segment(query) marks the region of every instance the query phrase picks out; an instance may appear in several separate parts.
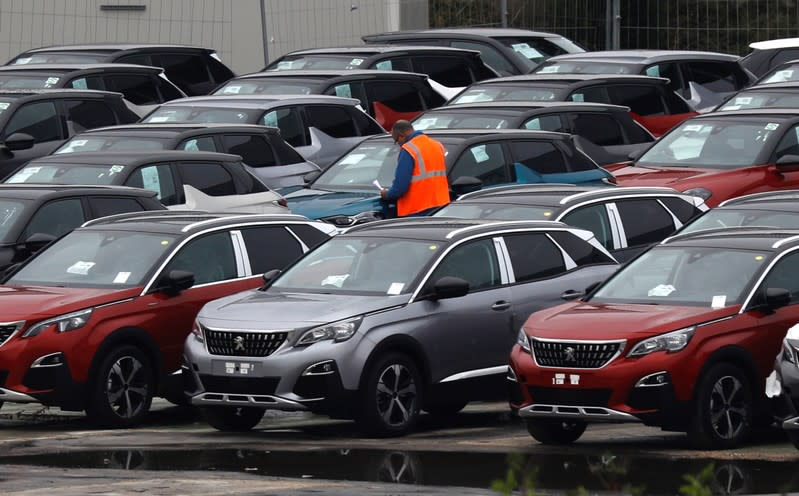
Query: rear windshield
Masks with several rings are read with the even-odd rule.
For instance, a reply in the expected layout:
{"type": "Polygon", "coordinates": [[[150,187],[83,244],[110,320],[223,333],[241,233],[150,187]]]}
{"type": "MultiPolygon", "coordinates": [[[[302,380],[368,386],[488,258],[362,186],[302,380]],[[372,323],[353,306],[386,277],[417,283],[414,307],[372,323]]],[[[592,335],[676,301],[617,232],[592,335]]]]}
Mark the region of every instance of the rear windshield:
{"type": "Polygon", "coordinates": [[[8,90],[19,89],[38,89],[59,87],[59,84],[63,78],[57,74],[46,74],[38,72],[34,74],[4,74],[0,73],[0,89],[8,90]]]}
{"type": "Polygon", "coordinates": [[[228,82],[223,86],[214,91],[213,95],[261,94],[278,95],[282,94],[299,95],[316,94],[321,84],[319,80],[276,77],[259,79],[233,80],[228,82]]]}
{"type": "Polygon", "coordinates": [[[9,183],[30,183],[63,184],[104,185],[120,184],[121,173],[125,170],[125,165],[101,164],[82,164],[78,163],[70,164],[63,163],[55,164],[38,164],[33,163],[22,168],[4,182],[9,183]]]}
{"type": "Polygon", "coordinates": [[[259,123],[259,120],[264,111],[259,109],[214,108],[210,107],[178,106],[169,105],[161,107],[157,109],[142,120],[142,122],[147,123],[180,122],[179,123],[193,122],[212,123],[243,123],[254,124],[259,123]]]}
{"type": "Polygon", "coordinates": [[[328,54],[323,55],[317,54],[311,54],[286,57],[271,66],[266,70],[272,71],[291,70],[305,69],[307,70],[314,69],[318,70],[343,69],[356,69],[365,68],[363,65],[366,59],[364,55],[328,54]]]}
{"type": "Polygon", "coordinates": [[[638,70],[636,66],[621,63],[592,61],[546,61],[532,72],[540,74],[553,73],[581,74],[637,74],[638,70]]]}
{"type": "Polygon", "coordinates": [[[106,56],[101,54],[79,53],[43,53],[39,54],[35,54],[19,57],[12,61],[9,65],[45,64],[52,63],[98,63],[106,60],[106,56]]]}
{"type": "Polygon", "coordinates": [[[454,104],[463,103],[485,102],[496,101],[559,101],[563,99],[565,92],[563,88],[555,85],[548,86],[540,85],[533,86],[525,85],[517,85],[487,84],[485,85],[476,85],[468,88],[456,96],[450,103],[454,104]]]}
{"type": "Polygon", "coordinates": [[[53,153],[59,154],[79,152],[102,151],[118,151],[129,150],[133,151],[154,150],[165,150],[169,142],[168,139],[152,137],[153,138],[110,136],[86,137],[77,136],[71,139],[65,143],[53,153]]]}

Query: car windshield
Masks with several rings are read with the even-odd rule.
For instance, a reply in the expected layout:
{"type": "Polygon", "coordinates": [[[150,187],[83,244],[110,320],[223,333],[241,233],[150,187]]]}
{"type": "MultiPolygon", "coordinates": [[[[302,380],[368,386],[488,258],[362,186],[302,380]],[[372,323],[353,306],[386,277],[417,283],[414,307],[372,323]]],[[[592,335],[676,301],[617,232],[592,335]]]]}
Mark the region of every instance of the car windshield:
{"type": "MultiPolygon", "coordinates": [[[[183,106],[168,105],[160,107],[144,118],[141,122],[148,123],[177,122],[184,123],[189,122],[212,123],[244,123],[253,124],[257,123],[264,110],[256,109],[252,109],[209,107],[183,106]]],[[[233,102],[229,107],[234,107],[233,102]]]]}
{"type": "Polygon", "coordinates": [[[778,68],[762,77],[757,84],[799,81],[799,65],[791,65],[786,67],[778,68]]]}
{"type": "Polygon", "coordinates": [[[741,302],[750,283],[769,257],[768,253],[750,250],[729,249],[716,247],[690,247],[656,246],[622,268],[589,299],[596,303],[626,303],[721,307],[741,302]]]}
{"type": "Polygon", "coordinates": [[[125,169],[125,165],[99,164],[82,164],[78,163],[70,164],[63,163],[53,164],[38,164],[34,162],[27,165],[5,180],[6,183],[31,183],[64,184],[105,185],[119,184],[120,173],[125,169]]]}
{"type": "Polygon", "coordinates": [[[39,72],[28,74],[4,74],[0,73],[0,89],[6,90],[19,89],[39,89],[56,87],[61,79],[61,75],[55,74],[44,74],[39,72]]]}
{"type": "MultiPolygon", "coordinates": [[[[539,64],[543,61],[552,56],[564,53],[568,51],[547,39],[543,39],[539,37],[534,37],[514,36],[512,37],[495,37],[495,39],[507,47],[512,49],[529,68],[532,68],[539,64]]],[[[577,47],[577,51],[582,51],[577,47]]]]}
{"type": "Polygon", "coordinates": [[[686,121],[658,141],[642,155],[638,162],[641,165],[684,166],[688,167],[695,166],[730,169],[755,165],[756,160],[771,137],[781,127],[779,122],[764,120],[726,120],[703,119],[686,121]]]}
{"type": "Polygon", "coordinates": [[[61,286],[68,287],[102,287],[117,288],[142,286],[156,264],[175,242],[176,236],[166,234],[123,231],[111,231],[77,230],[67,235],[43,251],[29,263],[21,268],[6,284],[15,285],[61,286]]]}
{"type": "Polygon", "coordinates": [[[32,202],[26,200],[12,199],[0,199],[0,242],[9,242],[8,236],[23,212],[27,205],[28,205],[32,202]]]}
{"type": "Polygon", "coordinates": [[[637,73],[636,67],[628,64],[610,62],[590,61],[547,61],[532,72],[539,74],[557,73],[576,74],[633,74],[637,73]]]}
{"type": "Polygon", "coordinates": [[[107,56],[102,54],[80,53],[77,52],[73,53],[46,53],[32,54],[15,59],[10,65],[46,64],[50,64],[54,63],[61,64],[69,64],[96,63],[103,62],[107,56]]]}
{"type": "Polygon", "coordinates": [[[794,212],[785,212],[777,210],[744,208],[738,209],[727,207],[721,209],[713,209],[681,229],[679,234],[703,230],[727,227],[744,226],[773,227],[793,229],[799,229],[799,216],[794,212]]]}
{"type": "Polygon", "coordinates": [[[320,81],[308,79],[302,79],[283,77],[270,77],[261,79],[249,79],[232,80],[214,92],[214,95],[262,94],[273,95],[303,95],[314,94],[316,89],[320,85],[320,81]]]}
{"type": "Polygon", "coordinates": [[[421,116],[414,121],[413,125],[416,130],[437,129],[505,129],[510,127],[510,121],[508,118],[487,116],[484,111],[480,116],[476,112],[472,114],[455,112],[450,113],[440,112],[436,112],[430,115],[425,115],[421,116]]]}
{"type": "Polygon", "coordinates": [[[525,205],[517,205],[485,202],[485,203],[470,202],[453,202],[437,211],[433,216],[440,217],[471,219],[519,220],[554,220],[555,213],[553,208],[545,206],[525,205]]]}
{"type": "Polygon", "coordinates": [[[295,70],[303,69],[307,70],[354,69],[365,68],[362,66],[366,56],[362,55],[332,54],[309,54],[286,57],[274,66],[267,69],[270,71],[295,70]]]}
{"type": "Polygon", "coordinates": [[[744,92],[732,98],[717,108],[716,110],[734,110],[752,108],[766,108],[771,107],[794,108],[799,107],[799,92],[788,90],[782,92],[774,91],[753,91],[744,92]]]}
{"type": "Polygon", "coordinates": [[[112,151],[131,150],[135,151],[152,150],[162,150],[166,148],[169,141],[168,139],[154,137],[148,138],[137,137],[99,136],[97,137],[74,137],[65,143],[52,154],[61,154],[79,152],[104,151],[112,151]]]}
{"type": "Polygon", "coordinates": [[[287,292],[300,292],[377,295],[397,295],[413,292],[415,282],[441,249],[441,243],[423,240],[369,237],[338,237],[332,239],[307,255],[278,278],[269,289],[287,292]]]}
{"type": "Polygon", "coordinates": [[[485,85],[479,85],[468,88],[454,98],[450,104],[498,101],[559,101],[564,93],[562,88],[554,85],[550,86],[534,86],[515,85],[487,84],[485,85]]]}

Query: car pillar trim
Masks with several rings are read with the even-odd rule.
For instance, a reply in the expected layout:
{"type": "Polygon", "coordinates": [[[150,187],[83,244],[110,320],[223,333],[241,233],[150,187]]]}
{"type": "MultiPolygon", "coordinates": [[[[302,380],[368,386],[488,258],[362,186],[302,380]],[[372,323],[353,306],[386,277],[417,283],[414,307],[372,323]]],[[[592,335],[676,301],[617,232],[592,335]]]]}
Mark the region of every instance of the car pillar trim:
{"type": "Polygon", "coordinates": [[[603,407],[589,406],[556,405],[538,404],[534,404],[523,408],[518,411],[519,416],[523,418],[550,418],[588,420],[594,422],[640,422],[640,419],[630,414],[616,410],[603,407]]]}

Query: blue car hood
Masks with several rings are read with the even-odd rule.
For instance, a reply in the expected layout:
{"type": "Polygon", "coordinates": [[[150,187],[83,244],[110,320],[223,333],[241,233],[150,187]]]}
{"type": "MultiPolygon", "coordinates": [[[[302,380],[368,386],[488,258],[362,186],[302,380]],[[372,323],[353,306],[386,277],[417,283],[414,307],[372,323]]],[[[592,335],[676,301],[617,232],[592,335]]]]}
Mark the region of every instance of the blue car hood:
{"type": "Polygon", "coordinates": [[[292,213],[306,216],[311,219],[318,219],[338,215],[354,215],[362,212],[373,211],[383,212],[384,217],[388,217],[388,204],[381,200],[374,189],[349,191],[338,191],[334,192],[304,188],[288,193],[284,196],[292,213]]]}

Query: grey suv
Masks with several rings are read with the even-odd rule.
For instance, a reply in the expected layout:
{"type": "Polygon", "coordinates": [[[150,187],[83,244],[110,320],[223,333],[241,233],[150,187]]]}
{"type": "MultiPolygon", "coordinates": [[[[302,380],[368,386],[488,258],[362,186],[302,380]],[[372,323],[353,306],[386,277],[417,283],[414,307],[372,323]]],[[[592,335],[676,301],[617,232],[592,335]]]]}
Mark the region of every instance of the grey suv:
{"type": "Polygon", "coordinates": [[[451,415],[463,408],[468,401],[504,398],[508,355],[520,326],[531,312],[583,295],[583,288],[612,274],[618,265],[590,232],[549,221],[495,222],[421,218],[378,221],[355,227],[329,240],[282,273],[266,273],[267,286],[208,303],[200,312],[184,351],[184,388],[192,404],[200,406],[211,426],[221,430],[247,430],[258,424],[267,409],[306,410],[339,418],[354,418],[365,432],[378,435],[401,435],[412,429],[422,408],[432,414],[451,415]]]}

